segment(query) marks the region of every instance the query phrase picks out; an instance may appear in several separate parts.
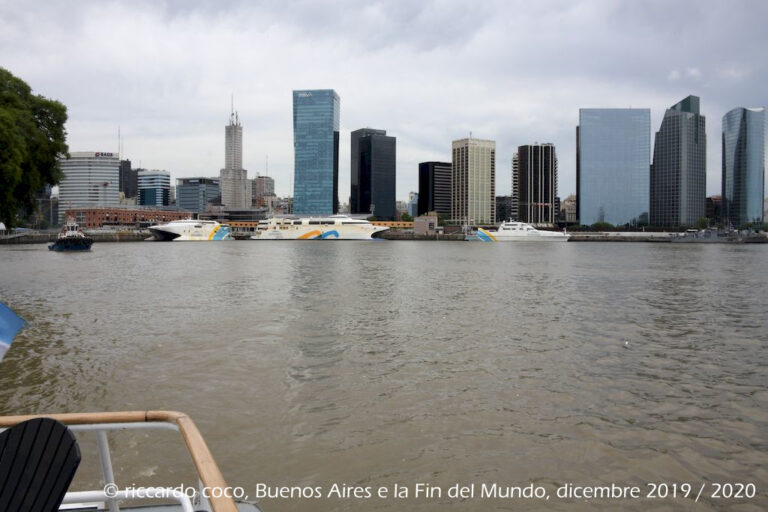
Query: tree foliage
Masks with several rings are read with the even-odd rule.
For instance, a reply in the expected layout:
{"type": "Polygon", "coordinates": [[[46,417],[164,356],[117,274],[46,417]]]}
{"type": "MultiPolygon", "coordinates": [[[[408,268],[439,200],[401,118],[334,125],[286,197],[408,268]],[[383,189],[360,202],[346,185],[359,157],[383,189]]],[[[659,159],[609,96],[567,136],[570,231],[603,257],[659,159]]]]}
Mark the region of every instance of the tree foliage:
{"type": "Polygon", "coordinates": [[[35,206],[35,194],[46,184],[56,185],[61,177],[58,161],[59,157],[67,154],[65,123],[67,119],[66,107],[58,101],[32,94],[31,89],[24,81],[14,76],[4,68],[0,67],[0,218],[8,227],[15,226],[19,210],[32,211],[35,206]]]}

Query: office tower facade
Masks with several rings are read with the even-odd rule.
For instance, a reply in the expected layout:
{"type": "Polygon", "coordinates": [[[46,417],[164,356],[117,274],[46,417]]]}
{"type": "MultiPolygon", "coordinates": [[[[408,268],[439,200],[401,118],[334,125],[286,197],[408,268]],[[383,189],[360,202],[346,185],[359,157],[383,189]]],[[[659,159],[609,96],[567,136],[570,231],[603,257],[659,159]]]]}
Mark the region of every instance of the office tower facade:
{"type": "Polygon", "coordinates": [[[152,206],[168,206],[170,203],[170,172],[162,170],[142,170],[138,172],[138,191],[139,205],[152,206]]]}
{"type": "Polygon", "coordinates": [[[294,162],[294,186],[293,213],[297,215],[326,215],[338,213],[338,162],[340,115],[340,99],[334,90],[295,90],[293,94],[294,162]]]}
{"type": "Polygon", "coordinates": [[[451,208],[452,180],[452,163],[431,161],[419,163],[419,179],[418,214],[421,215],[431,212],[436,212],[440,215],[446,218],[450,218],[452,214],[451,208]]]}
{"type": "Polygon", "coordinates": [[[580,225],[588,225],[605,222],[616,225],[643,225],[648,223],[650,176],[650,109],[598,109],[588,108],[579,110],[579,125],[576,132],[577,140],[577,207],[580,225]]]}
{"type": "Polygon", "coordinates": [[[749,223],[760,223],[764,222],[765,150],[765,108],[743,108],[739,107],[727,112],[722,120],[722,194],[724,219],[727,226],[738,228],[749,223]]]}
{"type": "Polygon", "coordinates": [[[371,214],[380,220],[395,220],[396,214],[395,198],[396,182],[396,137],[387,136],[385,130],[380,130],[365,128],[351,132],[351,173],[350,214],[371,214]]]}
{"type": "Polygon", "coordinates": [[[650,177],[650,224],[660,226],[694,226],[697,220],[705,216],[706,180],[706,134],[705,117],[700,115],[699,96],[689,96],[666,111],[659,131],[655,135],[653,158],[650,177]]]}
{"type": "Polygon", "coordinates": [[[495,223],[495,141],[469,138],[452,141],[452,207],[451,220],[471,225],[489,225],[495,223]]]}
{"type": "Polygon", "coordinates": [[[133,198],[137,197],[138,191],[138,169],[132,169],[132,165],[130,160],[120,160],[119,179],[119,192],[122,192],[125,198],[133,198]]]}
{"type": "Polygon", "coordinates": [[[252,200],[252,183],[247,176],[247,170],[242,168],[242,127],[237,113],[233,110],[230,115],[230,122],[225,128],[225,165],[220,172],[219,183],[221,195],[221,202],[226,208],[235,209],[241,209],[250,208],[252,200]]]}
{"type": "Polygon", "coordinates": [[[513,209],[513,201],[512,196],[496,196],[495,200],[496,204],[496,222],[502,222],[510,220],[515,220],[516,212],[513,214],[512,207],[513,209]]]}
{"type": "Polygon", "coordinates": [[[252,201],[252,205],[256,207],[261,207],[265,206],[265,202],[264,197],[275,196],[274,187],[274,181],[273,177],[257,175],[253,180],[252,201]]]}
{"type": "Polygon", "coordinates": [[[117,153],[105,152],[71,152],[69,158],[64,158],[59,161],[63,177],[59,185],[59,210],[58,219],[60,223],[66,221],[63,217],[65,211],[69,208],[95,206],[115,206],[119,204],[119,193],[120,161],[117,153]]]}
{"type": "Polygon", "coordinates": [[[524,145],[518,147],[518,151],[513,158],[513,189],[513,195],[517,204],[517,220],[535,225],[554,225],[557,217],[556,205],[558,170],[558,165],[555,147],[551,142],[544,144],[524,145]]]}
{"type": "Polygon", "coordinates": [[[178,207],[185,210],[196,212],[202,212],[206,210],[206,205],[220,196],[220,184],[219,179],[198,177],[200,178],[183,178],[177,179],[176,192],[176,202],[178,207]]]}
{"type": "Polygon", "coordinates": [[[518,208],[519,204],[518,189],[519,185],[518,178],[519,177],[518,168],[519,164],[518,153],[514,153],[512,160],[512,172],[511,181],[512,185],[511,196],[511,216],[507,219],[500,219],[503,220],[507,220],[518,221],[518,208]]]}

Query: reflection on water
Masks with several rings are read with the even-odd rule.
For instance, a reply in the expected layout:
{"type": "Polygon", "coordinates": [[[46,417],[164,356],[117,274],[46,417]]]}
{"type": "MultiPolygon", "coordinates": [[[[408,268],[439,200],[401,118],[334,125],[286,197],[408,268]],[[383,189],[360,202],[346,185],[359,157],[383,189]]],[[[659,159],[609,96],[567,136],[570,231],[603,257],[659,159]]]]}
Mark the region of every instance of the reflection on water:
{"type": "MultiPolygon", "coordinates": [[[[189,413],[199,424],[230,483],[252,490],[259,481],[272,485],[391,484],[499,482],[506,485],[616,482],[641,485],[647,482],[768,481],[768,357],[765,342],[768,337],[768,255],[763,246],[617,244],[537,244],[239,242],[220,244],[100,244],[87,254],[50,254],[44,246],[0,248],[0,297],[30,322],[0,365],[0,413],[177,408],[189,413]]],[[[144,436],[113,440],[120,452],[118,477],[145,484],[154,473],[174,485],[188,463],[178,445],[163,442],[149,452],[144,436]]],[[[616,510],[616,503],[467,501],[411,499],[405,509],[436,510],[452,505],[458,510],[616,510]]],[[[766,509],[765,494],[757,500],[737,504],[705,500],[695,510],[766,509]]],[[[318,502],[268,500],[268,511],[317,510],[318,502]]],[[[322,509],[360,510],[359,501],[323,501],[322,509]]],[[[386,499],[364,502],[365,509],[400,509],[403,505],[386,499]]],[[[645,510],[647,502],[621,502],[623,510],[645,510]]],[[[667,510],[690,510],[691,501],[669,502],[667,510]]],[[[84,472],[81,483],[93,485],[98,475],[84,472]]]]}

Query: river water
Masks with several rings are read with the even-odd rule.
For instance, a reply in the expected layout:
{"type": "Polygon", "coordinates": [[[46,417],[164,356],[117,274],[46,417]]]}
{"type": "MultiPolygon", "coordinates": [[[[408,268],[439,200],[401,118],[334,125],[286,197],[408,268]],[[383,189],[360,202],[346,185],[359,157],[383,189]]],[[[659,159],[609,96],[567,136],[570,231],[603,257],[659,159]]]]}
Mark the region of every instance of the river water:
{"type": "MultiPolygon", "coordinates": [[[[85,254],[50,253],[43,244],[0,248],[0,299],[29,321],[0,365],[0,414],[163,409],[186,411],[198,424],[230,485],[241,486],[253,500],[260,485],[320,487],[323,498],[260,499],[266,512],[297,510],[768,510],[768,246],[619,243],[489,244],[455,242],[234,242],[230,243],[104,243],[85,254]],[[554,494],[561,485],[610,485],[638,485],[646,496],[648,483],[692,484],[689,498],[598,500],[559,499],[554,494]],[[448,498],[449,487],[474,484],[545,487],[552,499],[498,498],[448,498]],[[758,487],[755,498],[715,499],[707,486],[696,505],[693,500],[702,483],[751,483],[758,487]],[[334,483],[371,488],[372,498],[325,498],[334,483]],[[414,497],[417,482],[429,484],[443,494],[414,497]],[[410,490],[408,498],[394,498],[390,492],[395,483],[410,490]],[[375,495],[379,487],[391,489],[386,499],[375,495]]],[[[172,434],[111,434],[118,485],[194,483],[183,444],[172,434]]],[[[83,441],[84,462],[74,484],[80,489],[99,486],[92,442],[83,441]]]]}

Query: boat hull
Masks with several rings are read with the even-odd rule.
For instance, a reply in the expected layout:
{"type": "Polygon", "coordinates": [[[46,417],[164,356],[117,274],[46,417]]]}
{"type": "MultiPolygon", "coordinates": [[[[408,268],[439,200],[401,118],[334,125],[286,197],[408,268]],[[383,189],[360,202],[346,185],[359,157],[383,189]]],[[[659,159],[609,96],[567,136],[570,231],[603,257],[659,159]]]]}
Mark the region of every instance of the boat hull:
{"type": "Polygon", "coordinates": [[[53,243],[48,246],[49,250],[58,252],[75,251],[86,251],[90,250],[94,241],[93,239],[86,237],[74,237],[70,238],[62,238],[53,243]]]}
{"type": "Polygon", "coordinates": [[[532,232],[521,232],[517,233],[497,232],[489,231],[481,228],[477,231],[476,235],[479,240],[487,242],[567,242],[571,235],[557,232],[544,232],[540,231],[532,232]]]}
{"type": "Polygon", "coordinates": [[[231,232],[229,226],[224,224],[204,222],[197,223],[195,222],[181,221],[183,222],[173,222],[166,224],[151,226],[147,229],[152,233],[154,240],[159,241],[217,241],[232,240],[231,232]]]}
{"type": "Polygon", "coordinates": [[[388,229],[387,227],[375,226],[368,222],[340,215],[324,218],[313,218],[295,219],[291,218],[273,219],[260,226],[260,230],[250,238],[254,240],[371,240],[374,234],[388,229]]]}

